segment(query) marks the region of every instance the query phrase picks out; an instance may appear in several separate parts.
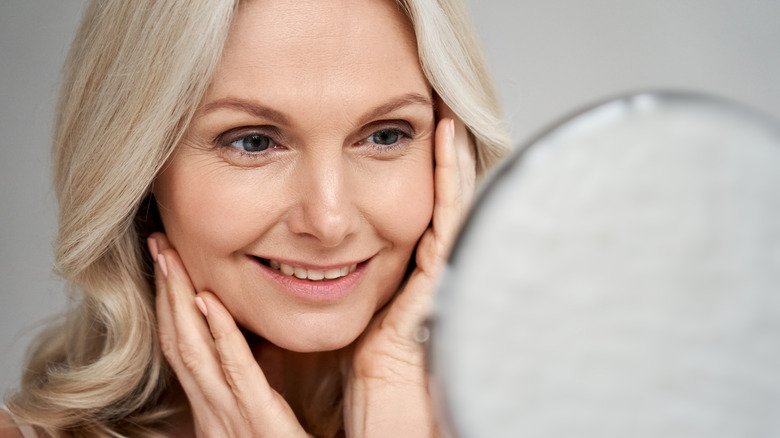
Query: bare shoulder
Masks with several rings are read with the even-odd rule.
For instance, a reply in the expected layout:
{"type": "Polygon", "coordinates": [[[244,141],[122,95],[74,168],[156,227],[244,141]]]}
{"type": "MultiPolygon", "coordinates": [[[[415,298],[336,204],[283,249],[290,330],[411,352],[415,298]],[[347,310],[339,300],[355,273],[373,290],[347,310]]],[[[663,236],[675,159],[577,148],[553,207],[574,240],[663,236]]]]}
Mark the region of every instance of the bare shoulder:
{"type": "Polygon", "coordinates": [[[4,409],[0,408],[0,438],[23,438],[23,437],[16,424],[11,417],[8,411],[4,409]]]}

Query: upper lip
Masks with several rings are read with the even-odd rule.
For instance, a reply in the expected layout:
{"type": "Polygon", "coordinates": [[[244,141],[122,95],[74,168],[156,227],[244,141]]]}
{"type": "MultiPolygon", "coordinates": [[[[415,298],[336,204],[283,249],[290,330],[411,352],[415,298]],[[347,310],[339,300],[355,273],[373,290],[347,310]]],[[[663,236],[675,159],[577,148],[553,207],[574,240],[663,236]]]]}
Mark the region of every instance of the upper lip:
{"type": "Polygon", "coordinates": [[[340,268],[362,263],[370,259],[372,257],[368,257],[360,260],[342,262],[325,265],[320,265],[299,261],[295,261],[287,259],[271,257],[265,257],[256,255],[252,255],[253,258],[266,261],[273,260],[286,265],[312,270],[323,270],[321,271],[340,268]]]}

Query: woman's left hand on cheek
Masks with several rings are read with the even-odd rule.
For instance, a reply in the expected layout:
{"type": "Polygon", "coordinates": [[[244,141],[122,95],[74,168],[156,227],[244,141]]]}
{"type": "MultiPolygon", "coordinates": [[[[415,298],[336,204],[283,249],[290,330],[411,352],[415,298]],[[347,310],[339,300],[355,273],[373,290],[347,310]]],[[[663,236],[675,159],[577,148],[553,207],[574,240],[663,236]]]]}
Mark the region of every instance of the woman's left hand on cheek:
{"type": "Polygon", "coordinates": [[[436,431],[428,391],[424,352],[419,339],[423,322],[428,315],[439,276],[464,217],[472,201],[475,187],[475,165],[474,150],[464,124],[440,101],[440,116],[435,135],[434,207],[431,225],[420,239],[416,253],[416,267],[394,300],[376,315],[354,347],[351,368],[348,375],[345,405],[345,422],[349,436],[436,436],[436,431]]]}

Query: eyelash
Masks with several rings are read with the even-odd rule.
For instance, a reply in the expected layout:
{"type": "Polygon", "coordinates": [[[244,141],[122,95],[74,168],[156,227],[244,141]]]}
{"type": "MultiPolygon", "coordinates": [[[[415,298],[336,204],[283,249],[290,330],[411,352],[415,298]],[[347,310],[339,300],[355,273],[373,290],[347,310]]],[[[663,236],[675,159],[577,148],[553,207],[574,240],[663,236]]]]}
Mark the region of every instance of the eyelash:
{"type": "Polygon", "coordinates": [[[214,144],[222,149],[232,153],[238,153],[241,157],[254,158],[261,158],[267,155],[269,150],[277,149],[280,147],[274,136],[256,129],[246,129],[238,129],[226,132],[220,135],[215,139],[214,144]],[[251,137],[261,137],[266,141],[270,143],[268,147],[260,151],[247,151],[233,144],[245,140],[251,137]]]}
{"type": "MultiPolygon", "coordinates": [[[[261,158],[267,155],[270,150],[279,149],[280,147],[279,143],[275,140],[275,136],[256,130],[239,130],[224,132],[216,138],[214,143],[219,147],[229,149],[234,153],[251,158],[261,158]],[[247,151],[238,146],[234,146],[235,143],[249,139],[251,137],[261,137],[270,143],[266,148],[260,151],[247,151]]],[[[374,151],[379,152],[389,152],[403,146],[406,142],[414,138],[413,129],[409,125],[409,131],[396,127],[382,127],[371,132],[370,134],[359,141],[359,145],[364,145],[374,151]],[[399,136],[393,143],[386,145],[379,144],[374,141],[369,141],[369,139],[381,133],[388,133],[399,136]]],[[[403,122],[405,125],[409,122],[403,122]]]]}
{"type": "Polygon", "coordinates": [[[403,146],[407,141],[413,139],[413,134],[396,127],[387,127],[385,128],[381,128],[374,131],[368,136],[362,139],[360,143],[365,145],[371,149],[380,152],[388,152],[403,146]],[[370,142],[368,139],[382,132],[387,133],[391,133],[397,135],[399,138],[391,144],[388,145],[378,144],[374,142],[370,142]]]}

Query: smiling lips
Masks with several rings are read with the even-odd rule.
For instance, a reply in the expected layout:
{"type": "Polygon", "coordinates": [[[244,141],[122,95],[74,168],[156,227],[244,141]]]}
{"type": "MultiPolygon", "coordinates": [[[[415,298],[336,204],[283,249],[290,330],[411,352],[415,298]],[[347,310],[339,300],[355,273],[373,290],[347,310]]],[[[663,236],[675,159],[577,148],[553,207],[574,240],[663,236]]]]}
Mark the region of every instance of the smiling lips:
{"type": "Polygon", "coordinates": [[[353,272],[357,269],[357,264],[325,270],[318,270],[310,269],[288,265],[274,260],[269,260],[268,263],[270,267],[287,276],[293,276],[297,278],[315,281],[327,280],[331,280],[343,277],[353,272]]]}
{"type": "Polygon", "coordinates": [[[328,303],[340,300],[348,295],[356,288],[367,269],[372,259],[370,258],[365,261],[344,266],[325,269],[313,269],[285,264],[278,261],[256,257],[252,257],[263,274],[267,278],[281,290],[297,298],[314,303],[328,303]]]}

